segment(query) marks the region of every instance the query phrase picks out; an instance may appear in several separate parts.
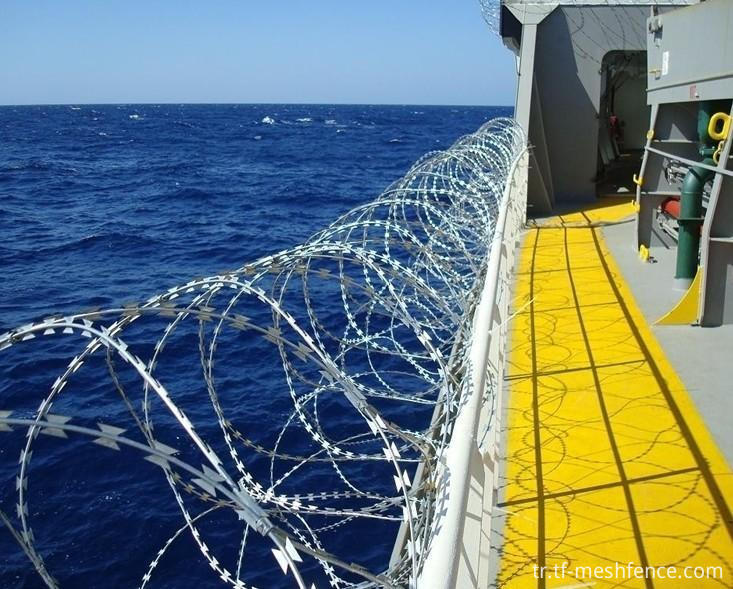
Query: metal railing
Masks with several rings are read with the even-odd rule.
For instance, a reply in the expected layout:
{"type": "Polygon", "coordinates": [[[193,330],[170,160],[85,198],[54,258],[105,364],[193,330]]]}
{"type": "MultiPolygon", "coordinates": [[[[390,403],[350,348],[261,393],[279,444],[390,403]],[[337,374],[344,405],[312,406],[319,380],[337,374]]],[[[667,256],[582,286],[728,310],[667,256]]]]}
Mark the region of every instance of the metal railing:
{"type": "Polygon", "coordinates": [[[436,499],[442,506],[441,514],[432,524],[434,534],[419,579],[419,588],[444,588],[473,586],[481,568],[484,575],[490,574],[486,561],[480,562],[489,552],[488,540],[490,535],[492,510],[498,483],[498,452],[501,424],[501,407],[503,375],[510,301],[510,288],[519,238],[526,219],[528,149],[523,149],[512,164],[500,206],[500,212],[491,247],[481,295],[473,317],[473,336],[470,346],[469,392],[454,423],[451,438],[438,459],[440,487],[436,499]]]}

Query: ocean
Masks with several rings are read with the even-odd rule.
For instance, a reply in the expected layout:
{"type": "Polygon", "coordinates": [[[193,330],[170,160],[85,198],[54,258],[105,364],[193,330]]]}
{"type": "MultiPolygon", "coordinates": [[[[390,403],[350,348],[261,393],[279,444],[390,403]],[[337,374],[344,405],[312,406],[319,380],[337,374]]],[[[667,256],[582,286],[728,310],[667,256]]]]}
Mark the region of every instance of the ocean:
{"type": "MultiPolygon", "coordinates": [[[[300,243],[350,209],[371,200],[428,151],[443,149],[491,118],[512,115],[507,107],[330,105],[145,105],[0,106],[0,334],[15,326],[57,313],[67,314],[94,307],[122,307],[130,301],[140,301],[197,276],[212,275],[300,243]]],[[[121,451],[118,456],[76,440],[39,436],[29,470],[27,499],[36,546],[61,587],[139,587],[152,559],[184,522],[179,508],[160,470],[121,451]]],[[[247,411],[241,427],[259,441],[266,439],[270,412],[287,412],[287,400],[275,398],[282,382],[282,367],[270,364],[253,350],[230,348],[216,361],[220,386],[229,388],[233,410],[247,411]]],[[[0,411],[10,407],[30,416],[78,349],[59,341],[37,346],[0,351],[0,411]]],[[[71,382],[53,411],[130,427],[135,425],[125,414],[102,359],[71,382]]],[[[165,350],[172,358],[161,378],[206,434],[212,407],[200,395],[201,371],[196,352],[196,330],[184,334],[165,350]]],[[[171,544],[152,572],[148,587],[202,587],[225,586],[203,557],[187,530],[171,544]]],[[[342,556],[375,569],[389,557],[396,524],[376,521],[338,537],[342,556]]],[[[42,587],[42,581],[8,530],[0,525],[0,587],[42,587]]],[[[242,529],[223,508],[205,519],[201,529],[218,560],[236,569],[242,529]]],[[[24,442],[23,433],[0,433],[0,509],[16,523],[16,464],[24,442]]],[[[292,578],[259,575],[258,559],[271,558],[264,542],[247,554],[246,583],[260,587],[290,586],[292,578]]],[[[160,332],[146,326],[133,333],[137,353],[146,360],[160,332]]],[[[324,473],[314,472],[314,491],[324,473]]],[[[163,418],[157,426],[163,433],[169,425],[163,418]]]]}

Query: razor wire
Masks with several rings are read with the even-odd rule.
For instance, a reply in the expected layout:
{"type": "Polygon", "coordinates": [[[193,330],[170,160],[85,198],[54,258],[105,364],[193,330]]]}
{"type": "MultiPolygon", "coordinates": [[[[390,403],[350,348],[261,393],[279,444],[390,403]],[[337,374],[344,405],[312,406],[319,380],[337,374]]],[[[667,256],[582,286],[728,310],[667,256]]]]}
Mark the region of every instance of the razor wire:
{"type": "Polygon", "coordinates": [[[510,6],[525,18],[530,17],[541,20],[555,8],[561,8],[569,26],[569,36],[578,56],[602,65],[602,61],[593,55],[599,48],[603,55],[607,48],[592,34],[585,32],[591,22],[602,32],[604,37],[613,39],[623,46],[630,42],[645,47],[646,43],[646,30],[639,26],[638,11],[648,12],[658,7],[681,6],[696,3],[697,0],[511,0],[479,0],[482,15],[491,32],[501,36],[502,6],[510,6]],[[609,10],[614,16],[613,21],[607,21],[603,16],[609,10]]]}
{"type": "MultiPolygon", "coordinates": [[[[188,534],[222,583],[240,589],[253,586],[251,571],[270,579],[268,586],[283,584],[275,575],[302,588],[327,583],[333,587],[413,587],[434,532],[437,496],[437,458],[450,441],[453,423],[469,388],[472,316],[484,279],[489,249],[510,166],[525,145],[522,131],[510,118],[492,120],[444,151],[429,153],[371,203],[353,209],[300,246],[269,255],[230,271],[192,280],[142,302],[43,319],[0,334],[0,365],[30,356],[31,346],[63,340],[56,352],[71,358],[39,400],[12,396],[38,409],[9,406],[0,399],[0,436],[24,433],[13,488],[15,514],[0,511],[0,518],[47,587],[59,587],[32,527],[34,477],[42,452],[61,452],[64,444],[76,443],[89,452],[96,447],[158,467],[183,521],[141,573],[140,587],[154,585],[160,562],[181,537],[188,534]],[[372,524],[396,533],[401,524],[408,531],[404,549],[388,562],[364,563],[341,548],[340,538],[351,537],[372,524]],[[239,547],[235,560],[219,555],[204,523],[227,513],[239,547]],[[237,383],[255,387],[257,370],[276,371],[282,381],[257,394],[257,407],[237,383]],[[79,380],[86,370],[89,381],[106,387],[105,404],[89,406],[79,380]],[[195,365],[198,383],[181,392],[168,384],[177,369],[195,365]]],[[[383,538],[389,548],[395,536],[383,538]]]]}

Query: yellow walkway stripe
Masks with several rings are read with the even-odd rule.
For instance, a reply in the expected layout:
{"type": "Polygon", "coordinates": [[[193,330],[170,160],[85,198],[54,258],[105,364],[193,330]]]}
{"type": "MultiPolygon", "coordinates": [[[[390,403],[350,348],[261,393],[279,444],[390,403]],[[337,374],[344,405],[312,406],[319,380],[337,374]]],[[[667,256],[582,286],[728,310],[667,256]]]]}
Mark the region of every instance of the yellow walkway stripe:
{"type": "Polygon", "coordinates": [[[733,587],[733,476],[684,387],[646,323],[603,240],[598,223],[627,216],[631,205],[622,202],[605,211],[600,207],[587,214],[567,215],[528,231],[523,243],[515,287],[514,309],[526,308],[515,316],[510,329],[509,388],[505,481],[500,507],[506,511],[498,587],[556,588],[574,586],[617,587],[733,587]],[[683,575],[686,567],[721,567],[709,573],[718,578],[656,578],[635,578],[627,565],[649,567],[676,567],[675,574],[683,575]],[[611,567],[613,578],[588,578],[588,567],[611,567]],[[536,567],[547,567],[543,576],[536,567]]]}

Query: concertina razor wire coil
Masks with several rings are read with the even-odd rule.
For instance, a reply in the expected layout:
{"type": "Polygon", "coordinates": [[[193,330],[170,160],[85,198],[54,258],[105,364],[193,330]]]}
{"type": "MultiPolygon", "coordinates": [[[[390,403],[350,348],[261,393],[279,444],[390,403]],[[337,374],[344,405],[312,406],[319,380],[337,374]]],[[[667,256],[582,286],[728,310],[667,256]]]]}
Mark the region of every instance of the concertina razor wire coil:
{"type": "Polygon", "coordinates": [[[179,537],[188,533],[220,580],[238,589],[252,586],[247,571],[256,567],[256,577],[287,574],[301,588],[312,577],[336,587],[399,587],[413,585],[434,532],[437,493],[436,460],[450,440],[452,424],[465,396],[471,368],[467,351],[472,338],[472,315],[486,272],[488,253],[511,164],[525,147],[524,134],[513,120],[497,117],[444,151],[430,152],[372,202],[353,209],[301,245],[212,276],[195,279],[139,303],[44,319],[0,334],[0,362],[11,363],[39,342],[65,340],[63,354],[74,345],[74,354],[32,411],[0,403],[0,436],[24,436],[14,479],[15,514],[0,512],[0,517],[47,587],[59,587],[32,531],[29,483],[42,452],[57,451],[60,446],[38,447],[41,439],[68,444],[89,441],[110,451],[139,457],[159,468],[184,521],[143,571],[140,587],[150,584],[164,555],[179,537]],[[337,539],[360,533],[366,525],[406,526],[405,549],[378,570],[354,562],[337,539]],[[226,513],[237,532],[237,555],[230,561],[218,555],[207,535],[206,521],[226,513]],[[282,386],[261,392],[256,407],[241,389],[257,388],[257,370],[272,370],[281,365],[282,386]],[[108,405],[86,406],[78,380],[86,369],[92,381],[106,386],[108,405]],[[166,385],[185,357],[196,366],[197,383],[182,393],[166,385]],[[109,423],[116,414],[123,422],[109,423]]]}

